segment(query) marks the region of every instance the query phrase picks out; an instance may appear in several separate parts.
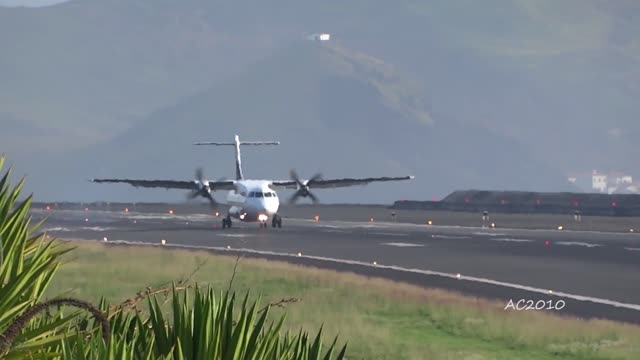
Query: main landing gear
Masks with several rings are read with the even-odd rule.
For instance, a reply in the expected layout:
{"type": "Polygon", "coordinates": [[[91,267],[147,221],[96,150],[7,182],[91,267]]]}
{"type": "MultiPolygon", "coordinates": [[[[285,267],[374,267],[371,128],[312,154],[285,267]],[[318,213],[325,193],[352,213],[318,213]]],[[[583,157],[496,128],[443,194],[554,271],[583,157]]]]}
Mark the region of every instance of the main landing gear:
{"type": "MultiPolygon", "coordinates": [[[[276,227],[281,228],[282,226],[282,219],[280,215],[274,214],[272,218],[272,227],[274,228],[276,227]]],[[[265,226],[266,228],[266,223],[265,226]]]]}
{"type": "Polygon", "coordinates": [[[227,228],[231,228],[232,226],[232,221],[230,215],[226,215],[228,216],[222,219],[222,227],[223,229],[227,228]]]}

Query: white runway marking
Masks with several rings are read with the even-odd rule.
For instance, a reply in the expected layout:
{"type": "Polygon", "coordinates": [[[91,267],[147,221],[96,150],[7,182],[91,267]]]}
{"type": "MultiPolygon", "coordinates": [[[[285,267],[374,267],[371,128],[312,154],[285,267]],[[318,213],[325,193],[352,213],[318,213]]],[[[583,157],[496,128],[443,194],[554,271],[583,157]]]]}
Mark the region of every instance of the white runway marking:
{"type": "Polygon", "coordinates": [[[583,246],[588,247],[590,248],[604,246],[600,244],[585,243],[583,242],[571,242],[562,241],[554,243],[558,245],[575,246],[583,246]]]}
{"type": "Polygon", "coordinates": [[[482,236],[506,236],[506,234],[501,233],[483,232],[475,232],[472,234],[482,236]]]}
{"type": "Polygon", "coordinates": [[[350,232],[346,230],[334,229],[324,229],[321,231],[325,232],[334,233],[348,233],[350,232]]]}
{"type": "Polygon", "coordinates": [[[380,243],[383,245],[399,247],[422,247],[425,245],[412,243],[392,242],[389,242],[391,243],[380,243]]]}
{"type": "Polygon", "coordinates": [[[398,233],[394,233],[378,232],[373,232],[369,234],[375,235],[390,236],[408,236],[409,234],[398,233]]]}
{"type": "Polygon", "coordinates": [[[640,248],[635,248],[625,247],[626,250],[631,251],[640,251],[640,248]]]}
{"type": "Polygon", "coordinates": [[[496,238],[492,239],[489,239],[493,241],[510,242],[533,242],[534,240],[529,239],[525,239],[507,238],[496,238]]]}
{"type": "MultiPolygon", "coordinates": [[[[498,281],[490,279],[436,271],[411,268],[406,268],[390,265],[373,264],[366,262],[317,256],[255,250],[243,248],[239,249],[230,249],[225,247],[201,246],[177,244],[170,244],[164,245],[133,241],[116,240],[109,243],[121,244],[151,246],[161,246],[179,248],[211,250],[222,252],[241,252],[286,258],[299,257],[315,260],[368,267],[389,269],[401,272],[417,273],[425,275],[442,277],[499,286],[548,295],[550,290],[520,284],[498,281]]],[[[579,301],[583,301],[640,311],[640,305],[620,302],[612,300],[573,294],[553,290],[553,296],[567,298],[579,301]]]]}
{"type": "Polygon", "coordinates": [[[47,228],[42,231],[49,232],[63,232],[78,231],[82,230],[99,231],[106,231],[114,229],[113,227],[102,227],[95,226],[91,227],[77,227],[72,228],[64,227],[59,227],[47,228]]]}
{"type": "Polygon", "coordinates": [[[471,237],[465,236],[458,236],[446,235],[442,235],[434,234],[436,235],[431,235],[432,238],[436,238],[453,239],[468,239],[471,237]]]}
{"type": "Polygon", "coordinates": [[[61,227],[56,227],[52,228],[47,228],[43,229],[44,232],[48,232],[53,231],[57,232],[68,231],[72,231],[72,229],[71,228],[61,227]]]}
{"type": "Polygon", "coordinates": [[[134,215],[122,216],[122,218],[134,219],[141,220],[175,220],[188,221],[211,221],[216,218],[212,216],[214,215],[194,214],[183,215],[169,214],[142,214],[138,215],[134,215]]]}
{"type": "Polygon", "coordinates": [[[252,234],[216,234],[216,236],[227,237],[246,237],[255,236],[252,234]]]}

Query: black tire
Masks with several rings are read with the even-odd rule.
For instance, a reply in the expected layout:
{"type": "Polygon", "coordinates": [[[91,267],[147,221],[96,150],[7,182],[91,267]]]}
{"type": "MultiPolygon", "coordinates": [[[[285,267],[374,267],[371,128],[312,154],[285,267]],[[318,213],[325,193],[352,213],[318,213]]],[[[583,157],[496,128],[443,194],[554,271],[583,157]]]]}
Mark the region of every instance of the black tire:
{"type": "Polygon", "coordinates": [[[278,228],[281,228],[282,226],[282,219],[279,219],[277,224],[278,228]]]}

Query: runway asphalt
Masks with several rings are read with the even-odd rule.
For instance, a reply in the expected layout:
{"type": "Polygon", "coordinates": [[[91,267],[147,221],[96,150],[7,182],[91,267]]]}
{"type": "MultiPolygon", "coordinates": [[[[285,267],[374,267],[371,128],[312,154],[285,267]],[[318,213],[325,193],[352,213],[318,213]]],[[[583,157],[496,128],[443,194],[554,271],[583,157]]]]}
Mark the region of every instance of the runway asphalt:
{"type": "MultiPolygon", "coordinates": [[[[108,243],[123,242],[140,242],[158,244],[164,239],[167,246],[206,248],[216,252],[235,253],[241,250],[245,255],[282,260],[290,262],[383,277],[427,287],[443,288],[483,297],[516,302],[521,299],[563,301],[567,304],[555,313],[588,318],[597,317],[640,324],[640,234],[622,231],[624,227],[631,226],[634,219],[628,219],[612,231],[560,231],[551,226],[569,217],[548,217],[543,230],[496,228],[481,228],[481,219],[476,226],[466,226],[464,215],[459,222],[465,226],[454,225],[455,214],[446,216],[448,225],[401,222],[401,218],[394,222],[377,216],[373,221],[340,221],[331,216],[346,209],[331,211],[324,208],[319,221],[312,220],[310,214],[319,211],[313,208],[289,208],[282,212],[285,217],[282,229],[259,229],[256,223],[242,223],[236,220],[232,229],[221,229],[219,218],[168,205],[147,209],[137,208],[128,212],[97,210],[33,210],[34,218],[49,216],[44,228],[52,236],[63,238],[103,240],[107,238],[108,243]],[[168,208],[175,208],[173,215],[168,213],[168,208]]],[[[388,214],[387,208],[350,208],[348,219],[367,218],[369,213],[388,214]]]]}

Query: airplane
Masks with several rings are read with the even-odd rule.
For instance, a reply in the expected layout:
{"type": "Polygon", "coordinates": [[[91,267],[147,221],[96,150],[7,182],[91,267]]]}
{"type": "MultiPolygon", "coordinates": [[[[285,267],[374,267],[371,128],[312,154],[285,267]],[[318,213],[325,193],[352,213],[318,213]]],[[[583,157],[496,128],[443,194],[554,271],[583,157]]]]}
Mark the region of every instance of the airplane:
{"type": "Polygon", "coordinates": [[[125,179],[90,179],[96,183],[124,183],[137,187],[175,189],[192,190],[188,197],[193,198],[200,196],[208,199],[212,207],[216,208],[218,204],[214,199],[211,193],[218,190],[228,190],[226,201],[229,206],[226,217],[222,218],[222,228],[232,228],[232,218],[238,219],[245,222],[259,222],[260,227],[267,228],[269,218],[273,227],[282,228],[282,218],[278,213],[280,201],[275,189],[296,189],[293,195],[288,202],[292,204],[300,197],[312,199],[313,203],[318,203],[318,198],[311,192],[309,188],[334,188],[368,184],[374,182],[402,181],[414,179],[414,176],[362,178],[322,179],[321,175],[317,174],[308,179],[300,179],[295,171],[291,170],[289,180],[254,180],[245,178],[242,169],[240,146],[251,146],[280,145],[278,141],[240,141],[239,135],[235,135],[234,142],[199,142],[192,144],[198,146],[208,145],[215,146],[235,146],[235,180],[205,180],[201,169],[196,169],[196,180],[147,180],[125,179]]]}

